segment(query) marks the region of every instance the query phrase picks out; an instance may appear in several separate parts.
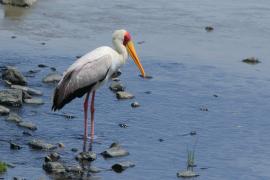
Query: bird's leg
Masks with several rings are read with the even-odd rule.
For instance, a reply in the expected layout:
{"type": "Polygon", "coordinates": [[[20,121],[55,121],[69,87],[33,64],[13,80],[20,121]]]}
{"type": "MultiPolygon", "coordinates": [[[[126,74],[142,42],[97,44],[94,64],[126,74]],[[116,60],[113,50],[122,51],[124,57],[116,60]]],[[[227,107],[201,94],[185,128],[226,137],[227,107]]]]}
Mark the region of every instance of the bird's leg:
{"type": "Polygon", "coordinates": [[[88,140],[87,139],[87,117],[88,105],[88,101],[90,92],[89,91],[86,95],[84,103],[84,141],[88,140]]]}
{"type": "Polygon", "coordinates": [[[95,95],[95,91],[93,91],[92,93],[91,106],[91,110],[90,108],[91,112],[91,141],[93,141],[94,137],[94,114],[95,110],[94,105],[95,95]]]}

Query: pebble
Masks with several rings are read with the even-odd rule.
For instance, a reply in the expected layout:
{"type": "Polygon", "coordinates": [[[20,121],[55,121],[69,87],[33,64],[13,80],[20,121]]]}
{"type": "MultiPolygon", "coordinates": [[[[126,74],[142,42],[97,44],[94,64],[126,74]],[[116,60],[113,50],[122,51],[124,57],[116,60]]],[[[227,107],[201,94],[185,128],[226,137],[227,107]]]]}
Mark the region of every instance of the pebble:
{"type": "Polygon", "coordinates": [[[54,162],[59,160],[60,159],[60,155],[58,153],[54,152],[49,155],[45,157],[45,162],[54,162]]]}
{"type": "Polygon", "coordinates": [[[37,130],[37,126],[33,123],[31,122],[27,122],[23,121],[17,124],[19,125],[17,126],[29,129],[34,131],[37,130]]]}
{"type": "Polygon", "coordinates": [[[18,114],[11,112],[7,118],[6,121],[18,123],[22,122],[22,119],[18,114]]]}
{"type": "Polygon", "coordinates": [[[20,150],[21,148],[21,146],[17,144],[13,143],[10,143],[10,149],[16,150],[20,150]]]}
{"type": "Polygon", "coordinates": [[[184,171],[181,171],[177,172],[177,177],[181,177],[185,178],[196,177],[200,175],[195,173],[195,172],[188,170],[184,171]]]}
{"type": "Polygon", "coordinates": [[[243,59],[242,62],[253,65],[260,63],[261,63],[258,59],[254,57],[250,57],[250,58],[243,59]]]}
{"type": "Polygon", "coordinates": [[[24,103],[29,104],[37,105],[41,105],[44,104],[43,100],[40,98],[32,98],[30,99],[24,99],[24,103]]]}
{"type": "Polygon", "coordinates": [[[75,158],[77,159],[75,160],[82,161],[92,161],[96,160],[97,156],[95,155],[97,154],[91,151],[87,152],[82,152],[78,154],[75,158]]]}
{"type": "Polygon", "coordinates": [[[94,173],[98,173],[102,171],[103,170],[95,166],[91,165],[89,169],[88,168],[89,172],[94,173]]]}
{"type": "Polygon", "coordinates": [[[211,26],[206,26],[205,29],[207,32],[210,32],[214,30],[215,29],[211,26]]]}
{"type": "Polygon", "coordinates": [[[33,139],[35,140],[31,140],[28,144],[31,148],[41,150],[52,150],[57,148],[57,146],[43,142],[44,141],[33,139]]]}
{"type": "Polygon", "coordinates": [[[5,80],[6,80],[12,83],[13,84],[22,85],[26,85],[27,83],[26,79],[21,72],[17,70],[17,68],[9,66],[7,66],[5,71],[2,74],[2,79],[5,80]]]}
{"type": "Polygon", "coordinates": [[[136,166],[135,165],[134,163],[129,161],[124,161],[126,162],[120,162],[113,165],[112,168],[115,172],[120,173],[126,169],[132,167],[136,166]]]}
{"type": "Polygon", "coordinates": [[[25,131],[23,131],[23,135],[30,136],[31,136],[33,135],[29,132],[25,131]]]}
{"type": "Polygon", "coordinates": [[[0,106],[0,115],[8,115],[10,113],[10,109],[7,108],[1,105],[0,106]]]}
{"type": "Polygon", "coordinates": [[[121,123],[120,122],[119,127],[123,128],[127,128],[129,126],[127,124],[121,123]]]}
{"type": "Polygon", "coordinates": [[[83,170],[81,166],[77,165],[72,165],[74,166],[69,166],[65,167],[66,171],[69,172],[77,174],[82,174],[83,172],[83,170]]]}
{"type": "Polygon", "coordinates": [[[43,64],[39,64],[38,67],[40,68],[44,68],[49,67],[47,65],[43,64]]]}
{"type": "Polygon", "coordinates": [[[132,102],[131,105],[131,107],[135,108],[140,107],[140,104],[139,103],[135,101],[136,102],[132,102]]]}
{"type": "Polygon", "coordinates": [[[62,143],[58,143],[58,147],[60,148],[64,148],[66,146],[62,143]]]}
{"type": "Polygon", "coordinates": [[[116,94],[117,99],[130,99],[134,98],[134,94],[133,96],[131,93],[124,91],[118,91],[116,94]]]}
{"type": "Polygon", "coordinates": [[[126,156],[130,153],[128,151],[122,148],[120,144],[116,143],[112,143],[109,149],[108,149],[101,153],[101,156],[102,154],[104,158],[110,158],[117,157],[126,156]]]}

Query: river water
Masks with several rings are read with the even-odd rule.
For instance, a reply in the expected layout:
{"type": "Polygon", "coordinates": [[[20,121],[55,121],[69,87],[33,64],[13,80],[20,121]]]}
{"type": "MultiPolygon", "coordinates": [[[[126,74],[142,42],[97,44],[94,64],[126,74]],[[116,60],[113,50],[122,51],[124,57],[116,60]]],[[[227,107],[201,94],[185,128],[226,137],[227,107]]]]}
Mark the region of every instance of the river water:
{"type": "MultiPolygon", "coordinates": [[[[94,151],[101,152],[113,142],[119,142],[131,153],[128,157],[110,160],[105,160],[99,156],[94,165],[106,169],[116,162],[126,160],[134,161],[137,166],[119,174],[107,170],[96,175],[102,179],[118,180],[123,179],[137,180],[176,179],[176,171],[185,170],[186,164],[187,149],[196,145],[195,153],[196,171],[201,175],[195,179],[222,180],[234,179],[243,180],[266,180],[270,178],[270,131],[269,112],[270,102],[269,52],[270,26],[270,2],[266,0],[245,0],[233,1],[189,0],[167,1],[163,0],[135,1],[104,1],[40,0],[33,7],[24,9],[0,6],[0,65],[15,65],[24,73],[32,69],[38,69],[37,65],[41,63],[54,67],[61,73],[75,60],[76,55],[81,55],[99,46],[111,44],[111,34],[116,29],[125,28],[130,32],[135,42],[145,42],[135,46],[147,73],[153,76],[153,79],[143,80],[138,77],[139,72],[133,62],[129,61],[122,70],[121,80],[142,106],[134,110],[130,106],[131,101],[118,101],[106,86],[97,91],[96,104],[96,133],[98,143],[94,144],[94,151]],[[256,65],[243,64],[241,60],[251,56],[257,57],[263,62],[256,65]],[[204,26],[212,26],[216,29],[212,32],[205,32],[204,26]],[[194,130],[198,134],[194,136],[181,136],[194,130]],[[118,123],[126,123],[129,128],[119,128],[118,123]],[[200,107],[207,107],[209,111],[201,111],[200,107]]],[[[75,119],[68,119],[50,114],[51,100],[54,86],[42,84],[41,79],[51,71],[47,67],[28,79],[29,85],[43,91],[45,104],[37,107],[29,106],[12,110],[17,112],[25,119],[31,120],[37,124],[38,130],[33,133],[34,137],[24,137],[21,130],[13,124],[5,122],[2,116],[0,123],[0,138],[11,139],[21,144],[24,148],[19,151],[11,151],[6,143],[0,142],[0,160],[16,164],[15,168],[0,176],[8,180],[17,175],[28,179],[51,178],[42,169],[43,157],[47,152],[31,151],[26,144],[28,140],[35,137],[51,143],[65,143],[65,148],[59,152],[69,163],[74,155],[70,149],[75,147],[81,149],[82,144],[83,124],[82,99],[77,99],[65,107],[62,112],[74,115],[75,119]]]]}

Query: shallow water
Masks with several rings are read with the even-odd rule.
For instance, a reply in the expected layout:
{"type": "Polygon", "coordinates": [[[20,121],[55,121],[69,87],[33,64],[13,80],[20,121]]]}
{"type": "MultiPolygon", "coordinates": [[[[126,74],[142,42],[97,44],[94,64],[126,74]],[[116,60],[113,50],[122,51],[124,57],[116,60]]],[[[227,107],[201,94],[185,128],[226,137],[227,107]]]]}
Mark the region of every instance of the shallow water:
{"type": "MultiPolygon", "coordinates": [[[[0,5],[0,65],[15,65],[23,72],[33,69],[39,69],[36,65],[43,63],[57,68],[59,72],[64,71],[74,60],[77,55],[81,55],[99,46],[111,44],[111,34],[115,29],[124,28],[130,31],[135,42],[146,41],[142,45],[137,44],[136,49],[147,72],[155,78],[148,80],[143,80],[137,76],[139,72],[131,61],[126,64],[121,77],[122,82],[127,86],[127,90],[134,94],[141,107],[133,109],[129,106],[133,100],[117,101],[114,94],[104,87],[98,91],[96,101],[96,132],[99,144],[94,144],[94,151],[100,152],[117,140],[131,153],[127,157],[105,161],[100,155],[93,165],[108,169],[113,163],[124,160],[132,160],[137,166],[119,174],[108,171],[96,174],[103,179],[177,179],[176,172],[185,169],[187,147],[191,148],[196,142],[196,171],[201,175],[195,179],[221,180],[234,179],[244,180],[251,179],[269,179],[270,154],[269,111],[270,104],[269,51],[270,28],[269,19],[270,2],[263,0],[217,1],[181,0],[172,2],[164,1],[94,1],[82,0],[78,3],[70,0],[44,0],[38,2],[33,8],[21,9],[0,5]],[[245,64],[240,60],[251,56],[258,57],[263,63],[253,66],[245,64]],[[215,28],[213,32],[205,32],[204,27],[210,25],[215,28]],[[180,136],[195,130],[196,136],[180,136]],[[128,128],[119,128],[118,123],[128,123],[128,128]],[[202,106],[208,107],[209,111],[199,111],[202,106]],[[158,142],[161,137],[164,142],[158,142]],[[13,40],[10,36],[17,36],[13,40]],[[199,168],[210,167],[204,170],[199,168]],[[144,93],[151,90],[150,94],[144,93]]],[[[26,105],[20,109],[14,109],[25,119],[29,119],[37,124],[38,130],[33,133],[34,137],[53,143],[63,142],[66,147],[60,153],[69,163],[74,155],[69,149],[76,147],[82,149],[83,122],[82,99],[77,99],[65,107],[62,111],[77,117],[69,120],[50,114],[51,98],[54,86],[42,84],[41,79],[50,72],[50,68],[44,68],[32,78],[28,78],[29,85],[43,91],[46,104],[36,107],[26,105]]],[[[22,136],[22,130],[0,118],[0,138],[5,139],[12,139],[24,145],[21,151],[11,151],[6,143],[0,142],[0,159],[17,165],[1,176],[8,180],[15,176],[20,176],[28,179],[49,178],[42,169],[43,158],[47,152],[32,151],[25,144],[31,138],[22,136]]]]}

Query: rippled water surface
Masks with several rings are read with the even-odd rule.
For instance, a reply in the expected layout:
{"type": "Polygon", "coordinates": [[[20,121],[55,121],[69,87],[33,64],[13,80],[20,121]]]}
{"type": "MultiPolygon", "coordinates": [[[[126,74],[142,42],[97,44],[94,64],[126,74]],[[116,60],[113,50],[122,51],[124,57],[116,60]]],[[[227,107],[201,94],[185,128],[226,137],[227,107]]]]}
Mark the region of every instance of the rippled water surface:
{"type": "MultiPolygon", "coordinates": [[[[118,101],[113,93],[109,91],[107,86],[102,88],[97,92],[96,103],[96,133],[98,143],[94,144],[94,151],[101,152],[113,142],[118,141],[131,153],[127,157],[105,161],[100,155],[94,163],[97,167],[108,168],[115,162],[126,160],[134,161],[137,166],[119,174],[107,171],[96,174],[103,179],[132,179],[136,180],[177,179],[176,172],[185,169],[187,149],[196,144],[196,172],[201,175],[195,179],[221,180],[236,179],[241,180],[270,179],[270,133],[269,112],[270,102],[269,52],[270,26],[270,3],[266,0],[212,1],[208,0],[148,1],[102,1],[40,0],[31,8],[23,9],[0,5],[0,66],[15,65],[24,73],[32,69],[38,69],[37,65],[41,63],[54,67],[61,73],[75,60],[76,55],[81,55],[101,45],[111,45],[111,34],[115,29],[124,28],[130,31],[135,42],[146,41],[135,46],[147,73],[155,77],[147,81],[138,77],[138,71],[132,61],[128,62],[122,72],[121,79],[129,91],[134,94],[141,107],[133,110],[129,105],[134,100],[118,101]],[[254,66],[242,63],[241,60],[251,56],[257,57],[263,62],[254,66]],[[203,27],[211,25],[215,28],[213,32],[206,32],[203,27]],[[180,136],[191,131],[197,131],[197,136],[180,136]],[[119,128],[118,123],[126,123],[129,128],[119,128]],[[207,107],[209,111],[200,111],[200,107],[207,107]],[[13,40],[10,36],[17,36],[13,40]]],[[[53,143],[64,142],[65,148],[59,152],[66,162],[75,162],[70,148],[82,148],[83,121],[82,99],[77,99],[68,105],[61,111],[76,116],[73,120],[50,114],[51,100],[54,86],[42,84],[41,79],[50,72],[50,68],[44,68],[34,77],[28,77],[29,86],[43,91],[45,104],[37,107],[24,105],[22,109],[12,109],[23,117],[36,123],[39,129],[33,133],[34,137],[53,143]]],[[[14,125],[4,121],[5,117],[0,117],[0,139],[13,139],[24,147],[19,151],[11,151],[8,144],[0,141],[0,160],[16,164],[15,168],[0,176],[8,180],[17,175],[29,179],[50,178],[42,169],[43,157],[47,152],[31,151],[26,144],[32,138],[21,135],[23,130],[14,125]]],[[[6,88],[1,83],[1,89],[6,88]]]]}

